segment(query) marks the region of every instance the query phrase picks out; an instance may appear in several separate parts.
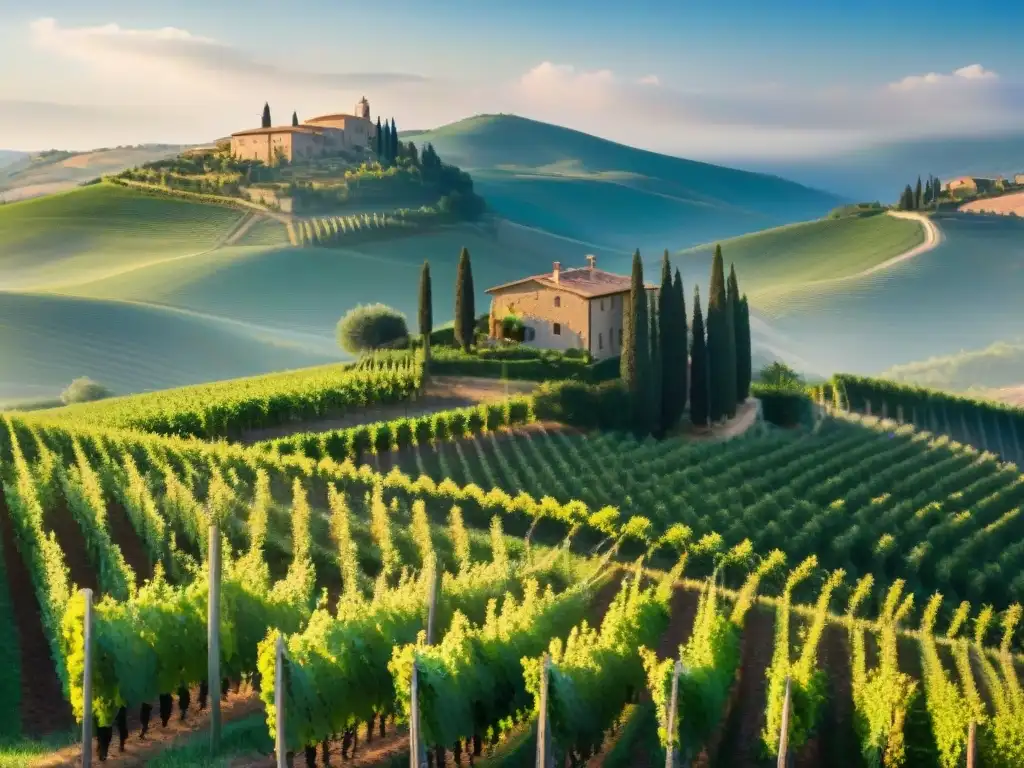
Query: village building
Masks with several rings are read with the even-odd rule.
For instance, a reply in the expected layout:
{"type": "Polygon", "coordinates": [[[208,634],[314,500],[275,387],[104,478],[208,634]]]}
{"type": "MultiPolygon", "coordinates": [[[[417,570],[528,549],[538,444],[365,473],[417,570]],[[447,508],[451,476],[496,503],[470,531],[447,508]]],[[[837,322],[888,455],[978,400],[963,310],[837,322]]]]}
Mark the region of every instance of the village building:
{"type": "Polygon", "coordinates": [[[945,184],[947,190],[951,196],[962,195],[971,195],[989,191],[995,187],[996,183],[994,179],[963,176],[951,180],[945,184]]]}
{"type": "MultiPolygon", "coordinates": [[[[513,319],[523,327],[523,343],[529,346],[562,351],[577,349],[588,350],[595,359],[621,355],[623,339],[623,318],[630,310],[631,277],[597,269],[595,256],[587,255],[587,267],[562,269],[560,262],[554,262],[552,272],[528,277],[488,289],[491,300],[489,325],[491,339],[503,339],[507,320],[513,319]]],[[[657,288],[649,283],[646,287],[649,297],[656,295],[657,288]]]]}
{"type": "Polygon", "coordinates": [[[376,126],[371,122],[369,102],[364,96],[355,107],[355,114],[338,113],[315,117],[296,126],[289,125],[245,130],[231,134],[231,154],[236,158],[261,161],[267,165],[272,165],[282,159],[291,162],[303,162],[314,158],[336,156],[344,152],[357,152],[367,149],[376,136],[376,126]]]}

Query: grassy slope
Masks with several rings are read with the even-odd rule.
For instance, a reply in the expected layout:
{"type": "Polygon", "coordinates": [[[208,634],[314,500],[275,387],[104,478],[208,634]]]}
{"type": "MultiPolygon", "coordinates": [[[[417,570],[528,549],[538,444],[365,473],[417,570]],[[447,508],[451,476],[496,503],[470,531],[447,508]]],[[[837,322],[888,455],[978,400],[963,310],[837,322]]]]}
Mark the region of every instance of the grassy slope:
{"type": "Polygon", "coordinates": [[[1024,272],[1021,244],[1024,240],[1024,221],[998,216],[943,214],[935,220],[946,238],[936,249],[886,271],[844,283],[839,291],[804,290],[775,308],[768,318],[773,328],[813,355],[818,367],[828,372],[848,368],[873,375],[900,364],[958,354],[963,350],[982,349],[998,341],[1024,338],[1024,315],[1019,308],[1019,298],[1024,288],[1024,272]]]}
{"type": "Polygon", "coordinates": [[[333,358],[315,350],[284,346],[287,340],[261,338],[260,333],[219,321],[154,307],[44,295],[0,293],[0,397],[7,399],[40,399],[55,396],[75,377],[87,375],[120,393],[182,385],[326,362],[333,358]]]}
{"type": "Polygon", "coordinates": [[[998,388],[1014,386],[1024,382],[1024,343],[997,342],[983,349],[966,351],[954,354],[896,366],[885,372],[885,377],[898,381],[942,390],[965,391],[975,388],[998,388]]]}
{"type": "Polygon", "coordinates": [[[489,204],[505,217],[559,234],[603,243],[616,248],[681,248],[716,237],[735,235],[822,215],[840,202],[835,196],[781,179],[644,151],[557,126],[506,115],[481,115],[411,137],[419,145],[431,141],[442,157],[470,171],[489,204]]]}
{"type": "Polygon", "coordinates": [[[106,183],[0,207],[0,268],[4,277],[2,287],[8,290],[51,288],[99,278],[144,263],[197,253],[215,247],[244,216],[242,212],[226,207],[200,204],[180,199],[147,195],[106,183]]]}
{"type": "Polygon", "coordinates": [[[10,190],[41,185],[65,184],[69,187],[105,174],[117,173],[125,169],[178,154],[182,147],[154,146],[101,149],[83,152],[77,152],[66,158],[51,160],[33,155],[16,154],[21,156],[12,157],[12,162],[6,165],[0,156],[0,190],[10,190]]]}

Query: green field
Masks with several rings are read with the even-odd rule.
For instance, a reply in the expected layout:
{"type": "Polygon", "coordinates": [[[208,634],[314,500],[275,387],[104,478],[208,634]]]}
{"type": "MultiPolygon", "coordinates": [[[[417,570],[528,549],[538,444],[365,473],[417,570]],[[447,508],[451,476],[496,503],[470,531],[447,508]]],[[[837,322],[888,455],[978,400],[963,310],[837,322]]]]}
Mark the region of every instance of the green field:
{"type": "Polygon", "coordinates": [[[561,127],[509,115],[481,115],[410,137],[418,145],[432,143],[441,157],[469,171],[491,207],[509,219],[560,234],[631,252],[634,248],[675,250],[719,237],[727,237],[796,221],[817,218],[842,202],[838,197],[777,178],[644,151],[561,127]]]}
{"type": "Polygon", "coordinates": [[[216,247],[245,214],[232,208],[202,204],[175,198],[147,195],[112,184],[102,183],[59,194],[0,207],[0,269],[3,275],[2,287],[7,290],[46,290],[97,279],[161,260],[193,255],[216,247]]]}

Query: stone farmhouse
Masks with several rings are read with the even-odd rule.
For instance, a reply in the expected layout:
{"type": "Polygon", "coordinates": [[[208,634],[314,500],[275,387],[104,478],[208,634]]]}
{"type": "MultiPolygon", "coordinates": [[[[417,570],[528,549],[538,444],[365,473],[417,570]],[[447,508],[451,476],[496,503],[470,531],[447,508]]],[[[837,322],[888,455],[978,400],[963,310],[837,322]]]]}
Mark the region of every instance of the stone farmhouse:
{"type": "Polygon", "coordinates": [[[964,176],[953,179],[946,183],[946,188],[952,197],[958,194],[976,194],[986,192],[992,190],[997,182],[993,179],[964,176]]]}
{"type": "Polygon", "coordinates": [[[288,125],[244,130],[231,135],[231,154],[241,159],[258,160],[267,165],[273,165],[280,157],[292,163],[320,157],[335,156],[346,151],[360,151],[369,147],[376,136],[376,126],[370,121],[370,103],[364,96],[355,108],[355,114],[329,114],[310,119],[297,126],[288,125]]]}
{"type": "MultiPolygon", "coordinates": [[[[491,302],[489,325],[491,338],[498,339],[503,336],[504,320],[511,315],[523,323],[525,345],[555,350],[586,349],[596,359],[619,355],[622,347],[623,317],[630,307],[631,277],[597,269],[595,256],[587,255],[587,267],[562,269],[560,262],[554,262],[552,272],[529,277],[487,289],[491,302]]],[[[657,287],[649,284],[645,286],[649,297],[656,295],[657,287]]]]}

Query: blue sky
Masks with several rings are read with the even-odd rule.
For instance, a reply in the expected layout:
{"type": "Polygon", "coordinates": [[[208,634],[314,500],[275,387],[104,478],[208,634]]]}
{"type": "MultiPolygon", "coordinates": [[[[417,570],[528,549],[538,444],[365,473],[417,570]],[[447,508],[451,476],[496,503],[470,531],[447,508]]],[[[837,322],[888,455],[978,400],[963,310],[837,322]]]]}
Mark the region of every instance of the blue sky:
{"type": "Polygon", "coordinates": [[[1024,5],[1009,0],[912,4],[866,0],[850,3],[833,0],[681,0],[614,2],[607,0],[401,0],[372,2],[345,0],[210,0],[61,2],[0,5],[0,147],[23,148],[150,141],[204,141],[248,126],[267,99],[283,121],[295,108],[301,115],[348,109],[361,94],[404,127],[427,127],[485,111],[517,112],[658,150],[700,157],[746,154],[752,158],[829,153],[870,143],[919,135],[958,135],[1024,126],[1020,83],[1024,68],[1024,48],[1017,39],[1024,26],[1024,5]],[[393,78],[359,78],[368,73],[393,73],[393,78]]]}

